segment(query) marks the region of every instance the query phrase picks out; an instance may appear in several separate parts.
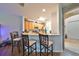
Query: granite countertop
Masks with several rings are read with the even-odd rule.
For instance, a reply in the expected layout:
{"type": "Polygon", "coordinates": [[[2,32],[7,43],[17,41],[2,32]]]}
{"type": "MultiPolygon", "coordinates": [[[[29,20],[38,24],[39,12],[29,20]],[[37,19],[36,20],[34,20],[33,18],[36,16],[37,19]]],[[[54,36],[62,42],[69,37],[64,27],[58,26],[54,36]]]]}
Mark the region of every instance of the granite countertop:
{"type": "Polygon", "coordinates": [[[21,34],[26,35],[38,35],[38,33],[31,32],[27,33],[25,32],[21,34]]]}
{"type": "MultiPolygon", "coordinates": [[[[27,33],[25,32],[21,34],[26,35],[38,35],[40,34],[33,32],[31,32],[27,33]]],[[[61,34],[47,34],[43,33],[41,34],[48,35],[56,35],[56,36],[61,34]]]]}

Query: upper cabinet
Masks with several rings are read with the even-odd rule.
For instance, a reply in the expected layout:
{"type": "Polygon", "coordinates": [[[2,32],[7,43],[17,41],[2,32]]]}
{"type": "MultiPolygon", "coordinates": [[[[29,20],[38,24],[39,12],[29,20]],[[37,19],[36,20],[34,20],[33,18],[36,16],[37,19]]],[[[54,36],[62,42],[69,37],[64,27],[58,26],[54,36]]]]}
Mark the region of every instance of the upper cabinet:
{"type": "Polygon", "coordinates": [[[45,25],[43,23],[39,23],[27,20],[26,18],[24,21],[24,30],[29,30],[27,31],[34,30],[36,28],[38,28],[40,30],[44,30],[45,25]]]}

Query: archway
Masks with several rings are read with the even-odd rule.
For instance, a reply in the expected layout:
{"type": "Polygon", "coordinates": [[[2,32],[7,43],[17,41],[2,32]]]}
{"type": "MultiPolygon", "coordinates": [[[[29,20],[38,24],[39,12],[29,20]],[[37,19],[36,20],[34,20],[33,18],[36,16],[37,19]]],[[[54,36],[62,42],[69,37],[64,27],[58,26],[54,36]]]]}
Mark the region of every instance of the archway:
{"type": "Polygon", "coordinates": [[[65,41],[64,42],[65,48],[79,54],[79,47],[78,49],[79,45],[79,25],[78,27],[79,23],[79,14],[74,14],[74,15],[69,17],[65,19],[65,25],[64,23],[65,26],[64,28],[65,30],[64,34],[65,32],[65,41]]]}

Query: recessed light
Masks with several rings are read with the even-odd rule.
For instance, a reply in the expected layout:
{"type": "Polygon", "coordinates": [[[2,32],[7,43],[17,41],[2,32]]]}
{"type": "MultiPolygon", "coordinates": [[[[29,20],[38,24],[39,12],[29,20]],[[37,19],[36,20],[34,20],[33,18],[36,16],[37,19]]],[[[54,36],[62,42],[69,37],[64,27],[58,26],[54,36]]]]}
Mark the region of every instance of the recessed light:
{"type": "Polygon", "coordinates": [[[46,12],[46,9],[42,9],[43,12],[46,12]]]}

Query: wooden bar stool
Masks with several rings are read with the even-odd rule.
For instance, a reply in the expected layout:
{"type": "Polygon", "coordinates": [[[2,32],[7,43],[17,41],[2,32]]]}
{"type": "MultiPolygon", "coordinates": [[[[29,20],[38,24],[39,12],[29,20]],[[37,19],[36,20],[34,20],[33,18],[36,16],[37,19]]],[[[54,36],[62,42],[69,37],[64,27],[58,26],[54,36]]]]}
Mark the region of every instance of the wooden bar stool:
{"type": "Polygon", "coordinates": [[[36,41],[35,41],[31,39],[30,41],[29,36],[30,35],[24,34],[22,34],[22,38],[23,46],[23,55],[27,55],[28,56],[32,54],[32,53],[36,53],[34,54],[37,55],[37,52],[36,41]]]}
{"type": "Polygon", "coordinates": [[[52,56],[53,54],[53,42],[51,41],[49,41],[48,35],[44,34],[46,35],[42,34],[39,34],[40,46],[40,57],[43,53],[43,55],[47,54],[45,55],[49,55],[50,52],[52,56]],[[44,51],[45,51],[45,52],[44,53],[44,51]]]}
{"type": "Polygon", "coordinates": [[[12,45],[11,43],[12,47],[12,54],[13,56],[13,51],[16,46],[18,49],[19,54],[20,53],[20,49],[21,37],[19,37],[19,35],[17,31],[12,32],[10,33],[11,39],[12,45]]]}

